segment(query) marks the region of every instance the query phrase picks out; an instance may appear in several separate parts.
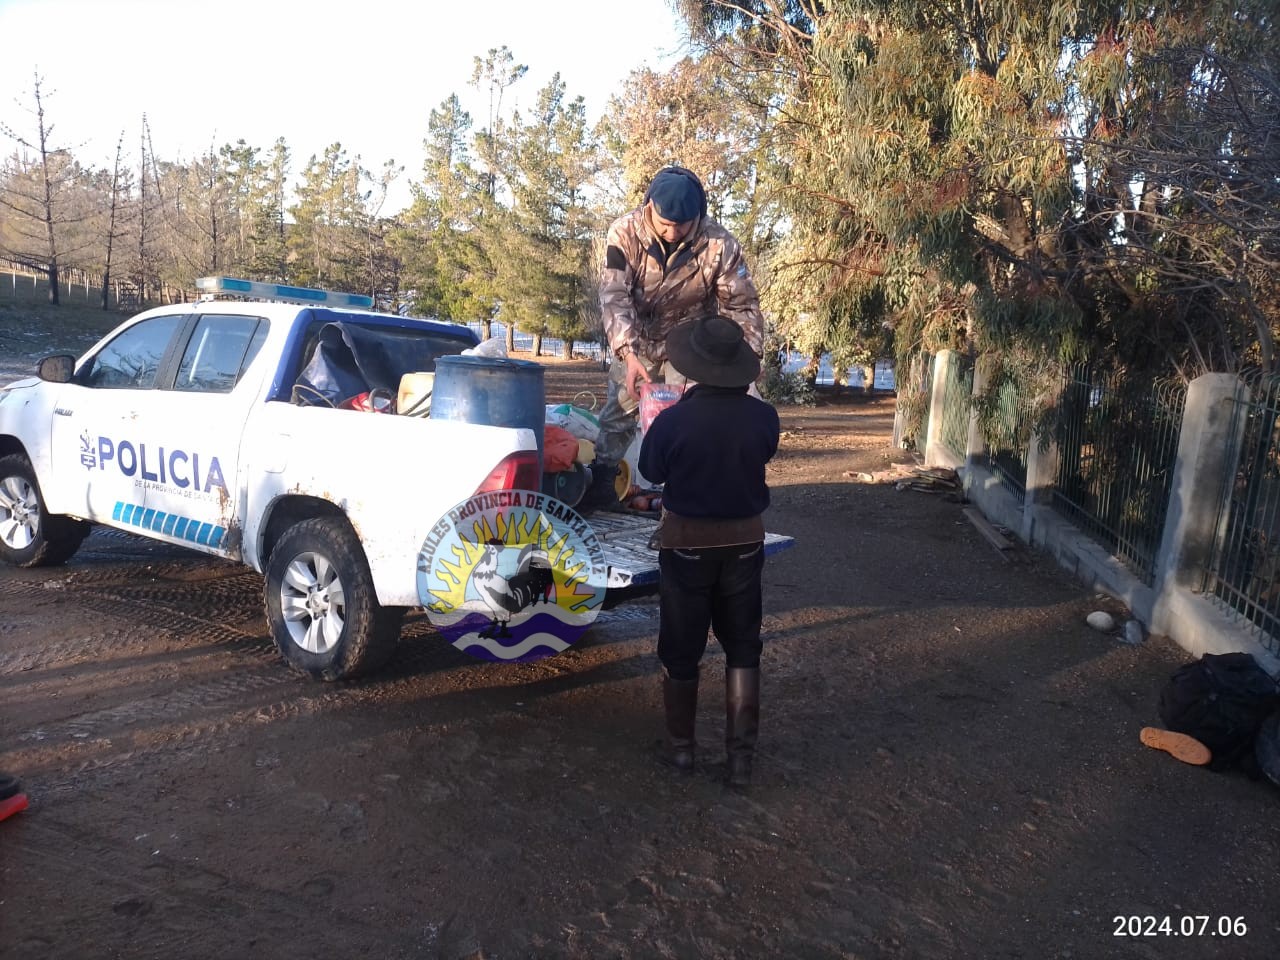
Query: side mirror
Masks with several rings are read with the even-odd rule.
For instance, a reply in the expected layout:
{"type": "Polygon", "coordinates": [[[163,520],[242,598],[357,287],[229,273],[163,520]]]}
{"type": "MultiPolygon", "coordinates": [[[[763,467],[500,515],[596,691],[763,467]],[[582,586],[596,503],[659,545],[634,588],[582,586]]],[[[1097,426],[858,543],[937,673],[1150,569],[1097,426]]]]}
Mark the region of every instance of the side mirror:
{"type": "Polygon", "coordinates": [[[71,355],[52,355],[40,360],[37,369],[37,373],[40,379],[55,383],[65,383],[70,382],[74,373],[75,357],[71,355]]]}

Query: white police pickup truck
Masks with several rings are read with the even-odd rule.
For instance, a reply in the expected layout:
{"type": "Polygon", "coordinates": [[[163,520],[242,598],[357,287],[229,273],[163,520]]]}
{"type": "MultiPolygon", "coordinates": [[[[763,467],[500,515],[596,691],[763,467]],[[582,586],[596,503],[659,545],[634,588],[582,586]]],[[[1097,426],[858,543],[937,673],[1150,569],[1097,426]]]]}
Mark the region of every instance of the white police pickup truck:
{"type": "MultiPolygon", "coordinates": [[[[415,561],[433,525],[453,506],[480,492],[541,489],[539,445],[535,430],[411,416],[381,416],[304,401],[322,332],[350,330],[376,345],[381,360],[408,370],[431,371],[436,359],[476,346],[477,336],[466,327],[373,312],[371,299],[346,294],[223,278],[202,278],[198,302],[152,309],[128,319],[79,358],[51,355],[38,363],[38,376],[0,388],[0,560],[23,568],[64,563],[96,523],[241,562],[265,575],[265,613],[276,644],[292,667],[329,681],[368,672],[383,663],[395,648],[405,609],[422,606],[415,561]]],[[[657,580],[657,554],[646,546],[653,520],[612,513],[592,520],[608,566],[608,589],[621,594],[657,580]]]]}

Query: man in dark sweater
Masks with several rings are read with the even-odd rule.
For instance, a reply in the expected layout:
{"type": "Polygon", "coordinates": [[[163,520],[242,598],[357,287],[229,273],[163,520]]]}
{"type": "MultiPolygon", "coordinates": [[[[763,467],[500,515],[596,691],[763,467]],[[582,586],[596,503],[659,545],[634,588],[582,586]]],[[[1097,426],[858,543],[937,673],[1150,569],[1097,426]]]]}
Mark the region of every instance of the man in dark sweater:
{"type": "Polygon", "coordinates": [[[667,336],[667,356],[674,369],[694,383],[673,406],[658,415],[642,441],[638,464],[641,475],[664,486],[660,554],[660,617],[658,653],[665,670],[663,690],[667,734],[660,757],[684,773],[694,769],[696,743],[694,733],[700,664],[711,628],[726,655],[726,725],[727,781],[737,789],[749,785],[758,726],[762,612],[763,514],[770,501],[765,466],[778,449],[779,419],[773,407],[746,392],[760,372],[759,359],[746,342],[739,324],[714,315],[680,325],[667,336]]]}

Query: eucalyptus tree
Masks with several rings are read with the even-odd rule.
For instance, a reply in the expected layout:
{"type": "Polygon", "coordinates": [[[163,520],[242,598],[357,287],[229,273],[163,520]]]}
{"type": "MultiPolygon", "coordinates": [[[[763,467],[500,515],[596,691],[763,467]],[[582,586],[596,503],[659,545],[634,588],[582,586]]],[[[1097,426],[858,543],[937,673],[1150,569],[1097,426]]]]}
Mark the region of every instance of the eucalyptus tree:
{"type": "Polygon", "coordinates": [[[771,180],[780,171],[770,135],[782,102],[775,78],[763,71],[742,69],[742,57],[732,60],[723,55],[684,58],[662,73],[646,68],[633,72],[611,102],[601,125],[603,139],[616,164],[619,182],[616,192],[619,207],[637,205],[655,172],[667,163],[684,166],[697,173],[707,189],[710,214],[734,230],[750,256],[764,255],[776,238],[780,207],[772,201],[771,180]]]}
{"type": "Polygon", "coordinates": [[[1107,355],[1116,366],[1149,371],[1228,369],[1253,359],[1269,364],[1271,331],[1275,326],[1276,95],[1274,2],[1261,0],[1129,4],[851,0],[838,4],[755,0],[682,3],[696,34],[715,49],[762,59],[793,79],[782,133],[790,162],[780,182],[792,229],[775,262],[774,304],[819,338],[867,338],[891,325],[900,356],[924,348],[967,344],[1000,353],[1033,371],[1087,356],[1107,355]]]}

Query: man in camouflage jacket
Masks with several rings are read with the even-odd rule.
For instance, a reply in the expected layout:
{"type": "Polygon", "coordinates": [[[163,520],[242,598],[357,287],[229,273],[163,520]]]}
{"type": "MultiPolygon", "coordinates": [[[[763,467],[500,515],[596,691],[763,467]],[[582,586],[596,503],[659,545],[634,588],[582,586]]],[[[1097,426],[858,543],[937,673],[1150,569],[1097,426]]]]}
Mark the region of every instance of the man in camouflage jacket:
{"type": "Polygon", "coordinates": [[[606,256],[600,283],[600,299],[607,345],[616,360],[610,367],[607,399],[600,415],[601,432],[597,442],[592,500],[600,501],[635,434],[639,401],[639,380],[682,384],[685,379],[666,363],[666,337],[677,324],[717,313],[741,325],[748,345],[758,355],[762,355],[764,328],[757,290],[736,237],[707,215],[706,192],[693,172],[674,166],[662,169],[652,181],[641,206],[616,219],[608,230],[606,256]]]}

